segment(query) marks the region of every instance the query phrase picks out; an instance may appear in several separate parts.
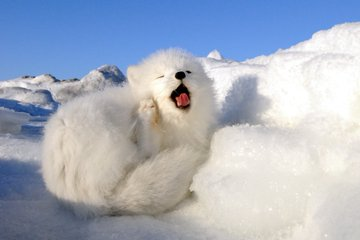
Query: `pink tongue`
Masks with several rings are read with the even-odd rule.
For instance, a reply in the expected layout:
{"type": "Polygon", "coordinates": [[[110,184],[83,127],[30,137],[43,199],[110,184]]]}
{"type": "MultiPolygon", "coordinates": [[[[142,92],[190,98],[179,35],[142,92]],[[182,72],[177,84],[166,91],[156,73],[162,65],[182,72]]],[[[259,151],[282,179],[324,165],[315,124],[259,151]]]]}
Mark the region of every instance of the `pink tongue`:
{"type": "Polygon", "coordinates": [[[189,105],[190,104],[190,100],[188,95],[186,93],[182,93],[177,97],[176,98],[177,106],[180,107],[185,107],[189,105]]]}

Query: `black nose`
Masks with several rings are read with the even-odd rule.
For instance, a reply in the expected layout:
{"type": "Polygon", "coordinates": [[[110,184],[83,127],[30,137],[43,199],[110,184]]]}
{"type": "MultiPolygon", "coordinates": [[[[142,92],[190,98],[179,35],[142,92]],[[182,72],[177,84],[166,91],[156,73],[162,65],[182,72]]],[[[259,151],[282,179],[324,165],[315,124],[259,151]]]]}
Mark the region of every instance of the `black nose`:
{"type": "Polygon", "coordinates": [[[181,72],[178,72],[175,74],[175,78],[179,80],[183,80],[186,76],[184,72],[183,71],[179,71],[181,72]]]}

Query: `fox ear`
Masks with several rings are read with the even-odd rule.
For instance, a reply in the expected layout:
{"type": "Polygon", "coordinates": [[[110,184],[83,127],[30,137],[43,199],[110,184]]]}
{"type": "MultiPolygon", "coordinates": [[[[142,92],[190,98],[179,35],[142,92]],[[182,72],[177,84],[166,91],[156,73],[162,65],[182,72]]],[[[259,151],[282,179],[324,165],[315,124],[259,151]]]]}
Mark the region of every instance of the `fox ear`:
{"type": "Polygon", "coordinates": [[[144,87],[143,81],[144,82],[142,70],[142,66],[140,65],[133,65],[128,67],[127,72],[127,77],[130,88],[133,93],[136,97],[141,99],[148,98],[151,96],[149,87],[144,87]]]}
{"type": "Polygon", "coordinates": [[[138,85],[139,80],[140,76],[139,69],[138,69],[139,67],[135,65],[131,65],[133,66],[129,66],[127,70],[127,77],[128,81],[131,86],[135,86],[138,85]]]}

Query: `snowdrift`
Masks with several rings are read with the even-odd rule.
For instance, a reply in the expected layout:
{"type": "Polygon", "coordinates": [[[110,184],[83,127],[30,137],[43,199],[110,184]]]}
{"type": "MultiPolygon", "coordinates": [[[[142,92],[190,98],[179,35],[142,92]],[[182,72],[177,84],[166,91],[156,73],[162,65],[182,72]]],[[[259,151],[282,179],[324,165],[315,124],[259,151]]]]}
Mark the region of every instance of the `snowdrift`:
{"type": "MultiPolygon", "coordinates": [[[[69,238],[86,239],[265,239],[308,240],[329,239],[340,240],[360,239],[360,125],[360,23],[346,23],[314,34],[311,39],[284,50],[280,50],[269,56],[262,56],[242,62],[224,59],[217,50],[201,60],[208,74],[214,81],[219,118],[219,128],[213,137],[209,159],[195,176],[191,188],[194,192],[193,196],[182,203],[175,211],[156,217],[141,216],[133,217],[106,217],[94,219],[78,219],[55,202],[45,189],[38,172],[40,139],[38,134],[25,134],[18,130],[31,115],[29,111],[18,111],[19,107],[9,107],[9,102],[0,105],[0,124],[14,122],[12,133],[0,135],[0,239],[65,239],[69,238]]],[[[95,87],[86,78],[72,83],[43,79],[20,79],[0,83],[0,96],[4,102],[11,101],[20,104],[32,104],[43,109],[55,110],[46,94],[27,97],[28,91],[17,88],[33,89],[40,87],[50,92],[55,103],[64,102],[95,87]],[[67,84],[76,84],[82,87],[66,88],[67,84]]],[[[111,70],[115,76],[124,76],[119,72],[111,70]]]]}
{"type": "Polygon", "coordinates": [[[35,77],[31,76],[26,76],[12,80],[0,82],[0,110],[2,114],[0,116],[0,133],[18,133],[22,130],[27,131],[30,129],[31,133],[40,133],[41,127],[36,126],[57,110],[59,104],[64,103],[78,96],[96,91],[100,91],[107,87],[116,85],[120,85],[125,81],[125,77],[117,67],[112,65],[104,65],[92,71],[81,79],[58,80],[50,74],[46,74],[35,77]],[[24,119],[26,115],[27,117],[25,121],[15,120],[15,118],[24,119]],[[42,121],[39,117],[45,117],[42,121]]]}

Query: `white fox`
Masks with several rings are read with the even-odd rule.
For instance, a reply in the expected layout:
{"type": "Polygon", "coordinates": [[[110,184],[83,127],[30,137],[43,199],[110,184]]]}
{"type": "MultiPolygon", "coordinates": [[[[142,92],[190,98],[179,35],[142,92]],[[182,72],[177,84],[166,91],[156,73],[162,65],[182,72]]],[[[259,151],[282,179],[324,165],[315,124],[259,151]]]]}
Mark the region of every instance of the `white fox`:
{"type": "Polygon", "coordinates": [[[171,209],[187,196],[192,178],[198,167],[207,157],[210,139],[215,121],[214,112],[214,96],[211,86],[211,82],[197,59],[183,50],[175,49],[158,51],[138,65],[129,67],[127,85],[80,97],[64,105],[51,118],[44,130],[42,172],[47,189],[59,199],[71,205],[76,213],[82,215],[127,214],[147,214],[154,215],[171,209]]]}

